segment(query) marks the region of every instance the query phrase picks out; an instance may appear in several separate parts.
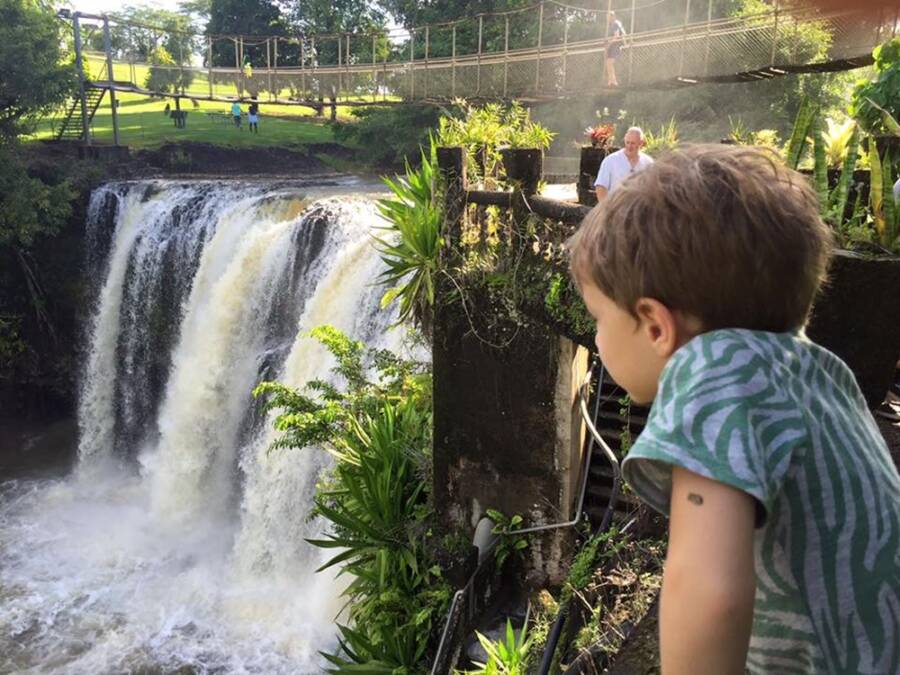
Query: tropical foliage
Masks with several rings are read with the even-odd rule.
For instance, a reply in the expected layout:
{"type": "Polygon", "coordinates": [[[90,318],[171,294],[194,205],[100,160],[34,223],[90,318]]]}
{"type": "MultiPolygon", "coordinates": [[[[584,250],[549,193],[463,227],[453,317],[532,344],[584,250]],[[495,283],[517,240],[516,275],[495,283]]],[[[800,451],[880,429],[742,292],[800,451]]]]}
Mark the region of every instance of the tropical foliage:
{"type": "Polygon", "coordinates": [[[881,152],[874,136],[864,138],[859,126],[854,123],[841,136],[846,139],[842,145],[839,140],[829,139],[825,123],[814,103],[806,98],[801,105],[785,153],[785,160],[791,168],[798,168],[812,140],[812,181],[820,201],[822,217],[833,226],[842,246],[853,246],[865,242],[876,244],[886,251],[900,252],[900,222],[892,191],[894,178],[893,163],[890,152],[881,152]],[[853,178],[864,139],[867,147],[866,156],[870,169],[869,201],[866,205],[860,197],[859,185],[854,188],[853,178]],[[829,181],[829,155],[842,156],[840,172],[834,186],[829,181]],[[848,201],[853,190],[857,197],[851,205],[848,201]]]}
{"type": "Polygon", "coordinates": [[[468,671],[466,675],[525,675],[528,671],[530,653],[532,640],[528,635],[528,626],[524,624],[518,633],[513,629],[511,622],[507,619],[505,633],[502,639],[497,641],[492,641],[480,632],[476,631],[476,637],[487,655],[487,661],[482,663],[476,662],[477,670],[468,671]]]}
{"type": "Polygon", "coordinates": [[[311,332],[335,357],[334,380],[312,380],[300,391],[272,382],[261,383],[253,393],[265,400],[264,409],[279,411],[275,424],[282,434],[275,447],[301,449],[316,444],[333,456],[335,465],[317,488],[314,511],[332,526],[324,537],[310,543],[336,552],[321,569],[341,564],[341,573],[353,578],[345,591],[351,625],[340,625],[340,653],[326,655],[333,673],[414,673],[423,671],[428,648],[448,607],[450,591],[432,554],[428,470],[432,431],[430,373],[425,364],[400,358],[388,351],[368,348],[327,325],[311,332]]]}
{"type": "Polygon", "coordinates": [[[333,135],[338,142],[350,143],[365,149],[366,161],[372,166],[380,168],[401,169],[408,163],[415,164],[420,159],[420,149],[428,145],[429,137],[436,129],[444,109],[433,105],[411,103],[404,105],[387,107],[377,106],[359,106],[350,111],[354,121],[335,122],[332,126],[333,135]]]}
{"type": "Polygon", "coordinates": [[[507,148],[533,148],[546,149],[551,143],[555,134],[542,125],[532,120],[529,111],[518,102],[505,106],[498,103],[491,103],[479,107],[458,99],[455,103],[461,114],[444,115],[440,120],[436,141],[441,146],[466,148],[467,154],[467,176],[470,183],[480,183],[489,188],[496,188],[504,182],[501,150],[507,148]]]}
{"type": "MultiPolygon", "coordinates": [[[[44,170],[32,165],[18,137],[28,132],[37,118],[61,105],[74,89],[75,80],[70,57],[64,52],[62,26],[55,18],[50,4],[37,0],[0,0],[0,62],[4,63],[0,91],[0,283],[0,380],[58,382],[60,364],[42,363],[35,344],[55,342],[55,327],[48,308],[54,303],[47,291],[47,272],[35,262],[33,250],[62,231],[71,215],[75,191],[62,161],[44,170]]],[[[81,170],[79,178],[87,178],[90,172],[81,170]]]]}
{"type": "Polygon", "coordinates": [[[437,188],[437,170],[436,147],[432,142],[427,156],[423,150],[419,168],[413,168],[407,164],[405,177],[383,178],[393,194],[391,198],[378,200],[378,210],[388,224],[380,229],[385,235],[375,237],[377,249],[387,268],[379,277],[379,283],[390,287],[382,298],[382,306],[386,306],[399,299],[399,322],[413,320],[428,331],[430,327],[430,312],[435,300],[435,287],[440,251],[443,241],[441,234],[443,212],[437,188]]]}
{"type": "Polygon", "coordinates": [[[666,124],[661,126],[658,132],[655,132],[651,129],[645,129],[645,140],[644,151],[652,156],[656,156],[674,148],[678,143],[678,137],[677,126],[674,117],[666,124]]]}
{"type": "Polygon", "coordinates": [[[895,120],[900,119],[900,37],[896,37],[873,50],[875,75],[872,79],[859,82],[853,92],[850,108],[850,113],[869,134],[893,133],[889,121],[891,117],[895,120]]]}

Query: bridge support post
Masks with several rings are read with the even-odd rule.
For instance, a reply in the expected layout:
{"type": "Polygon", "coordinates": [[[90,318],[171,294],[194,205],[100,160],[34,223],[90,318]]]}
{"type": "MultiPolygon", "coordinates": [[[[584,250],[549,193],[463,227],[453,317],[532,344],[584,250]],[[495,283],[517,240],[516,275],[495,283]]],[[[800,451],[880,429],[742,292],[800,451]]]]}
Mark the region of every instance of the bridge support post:
{"type": "Polygon", "coordinates": [[[91,144],[90,132],[87,107],[86,94],[86,79],[83,66],[83,61],[81,37],[80,22],[80,13],[76,12],[73,15],[74,43],[76,63],[76,68],[79,80],[79,90],[80,104],[82,115],[82,139],[87,145],[91,144]]]}
{"type": "Polygon", "coordinates": [[[372,40],[372,68],[373,90],[373,102],[377,101],[378,85],[378,77],[376,57],[377,41],[377,36],[373,33],[372,40]]]}
{"type": "Polygon", "coordinates": [[[243,72],[240,60],[240,52],[237,38],[232,38],[234,48],[235,62],[235,67],[237,71],[235,82],[236,80],[237,98],[240,99],[243,88],[243,72]]]}
{"type": "Polygon", "coordinates": [[[687,27],[689,23],[689,19],[691,0],[686,0],[684,18],[682,32],[681,48],[680,53],[678,76],[681,77],[684,73],[684,68],[687,33],[687,27]]]}
{"type": "Polygon", "coordinates": [[[509,18],[506,14],[505,19],[504,53],[504,68],[503,91],[504,98],[507,98],[508,88],[508,76],[509,54],[509,18]]]}
{"type": "Polygon", "coordinates": [[[568,47],[569,23],[569,17],[568,8],[564,8],[564,33],[563,52],[562,75],[562,91],[566,91],[567,87],[567,69],[568,47]]]}
{"type": "Polygon", "coordinates": [[[452,41],[451,68],[451,98],[455,98],[456,94],[456,24],[454,23],[452,27],[452,36],[451,43],[452,41]]]}
{"type": "Polygon", "coordinates": [[[103,28],[104,48],[106,56],[107,72],[107,78],[109,82],[109,90],[113,132],[113,138],[115,147],[119,145],[119,133],[117,103],[114,85],[114,74],[112,52],[108,17],[104,13],[103,18],[103,28]]]}
{"type": "Polygon", "coordinates": [[[482,47],[483,25],[483,16],[479,14],[478,31],[478,42],[477,65],[476,95],[480,94],[481,78],[481,69],[482,47]]]}
{"type": "Polygon", "coordinates": [[[351,36],[348,32],[346,36],[346,49],[344,61],[345,70],[346,72],[344,80],[345,94],[345,99],[349,99],[354,89],[352,72],[351,71],[351,36]]]}
{"type": "Polygon", "coordinates": [[[424,67],[425,71],[423,81],[424,79],[424,92],[423,97],[427,99],[428,95],[428,88],[429,76],[428,72],[429,60],[430,27],[431,26],[426,25],[425,30],[424,60],[424,67]]]}
{"type": "Polygon", "coordinates": [[[770,65],[775,66],[779,21],[779,4],[778,0],[773,0],[774,15],[772,43],[770,57],[770,65]]]}
{"type": "Polygon", "coordinates": [[[271,59],[271,38],[266,38],[266,57],[267,79],[267,85],[269,96],[269,101],[273,101],[272,82],[271,59]]]}
{"type": "MultiPolygon", "coordinates": [[[[634,34],[635,26],[636,0],[632,0],[630,11],[630,21],[628,33],[630,40],[634,34]]],[[[630,46],[628,50],[629,61],[628,62],[628,72],[627,81],[629,85],[631,85],[633,74],[633,69],[634,53],[633,46],[630,46]]]]}
{"type": "Polygon", "coordinates": [[[332,91],[335,92],[333,98],[333,103],[339,97],[342,85],[342,65],[343,37],[339,34],[337,38],[337,87],[332,86],[332,91]]]}
{"type": "Polygon", "coordinates": [[[410,55],[409,78],[409,83],[410,99],[415,99],[415,86],[414,57],[414,52],[415,30],[411,28],[410,33],[410,55]]]}
{"type": "Polygon", "coordinates": [[[208,88],[210,100],[212,99],[214,94],[213,77],[213,63],[212,40],[212,36],[207,36],[207,66],[208,88]]]}
{"type": "Polygon", "coordinates": [[[709,0],[708,5],[706,33],[705,37],[706,39],[704,62],[704,76],[709,75],[709,60],[710,52],[711,32],[712,10],[713,0],[709,0]]]}

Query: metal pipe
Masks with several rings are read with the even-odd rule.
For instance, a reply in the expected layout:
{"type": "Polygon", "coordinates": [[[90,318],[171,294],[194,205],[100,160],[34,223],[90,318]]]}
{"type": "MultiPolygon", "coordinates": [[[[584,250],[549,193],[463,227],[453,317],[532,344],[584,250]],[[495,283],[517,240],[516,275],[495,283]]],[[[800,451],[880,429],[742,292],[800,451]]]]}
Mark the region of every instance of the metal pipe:
{"type": "MultiPolygon", "coordinates": [[[[572,520],[515,530],[515,534],[526,534],[574,526],[580,521],[582,513],[594,443],[600,446],[612,466],[614,481],[618,480],[620,475],[619,462],[614,452],[600,435],[590,415],[588,404],[590,383],[593,376],[595,363],[589,370],[578,392],[580,413],[590,435],[590,439],[585,459],[578,503],[575,515],[572,520]]],[[[603,381],[604,375],[604,369],[601,363],[598,381],[598,396],[595,401],[594,418],[598,415],[600,403],[599,388],[603,381]]],[[[607,513],[614,509],[615,503],[611,500],[607,507],[607,513]]]]}
{"type": "MultiPolygon", "coordinates": [[[[104,46],[106,54],[107,74],[110,85],[114,83],[114,74],[112,54],[109,24],[108,16],[104,15],[103,24],[103,30],[104,46]]],[[[114,87],[109,87],[110,102],[112,114],[112,119],[114,146],[119,146],[119,133],[117,103],[114,87]]]]}

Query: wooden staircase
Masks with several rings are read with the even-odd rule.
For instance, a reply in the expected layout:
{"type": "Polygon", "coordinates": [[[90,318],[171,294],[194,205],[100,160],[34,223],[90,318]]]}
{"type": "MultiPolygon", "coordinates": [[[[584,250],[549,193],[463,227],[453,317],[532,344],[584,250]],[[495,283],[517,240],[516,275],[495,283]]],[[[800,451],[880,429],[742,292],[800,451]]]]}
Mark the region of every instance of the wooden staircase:
{"type": "MultiPolygon", "coordinates": [[[[69,105],[65,116],[56,134],[56,140],[83,140],[84,130],[81,117],[81,105],[80,98],[76,96],[69,105]]],[[[88,124],[90,124],[107,90],[106,88],[86,85],[85,94],[88,119],[88,124]]]]}

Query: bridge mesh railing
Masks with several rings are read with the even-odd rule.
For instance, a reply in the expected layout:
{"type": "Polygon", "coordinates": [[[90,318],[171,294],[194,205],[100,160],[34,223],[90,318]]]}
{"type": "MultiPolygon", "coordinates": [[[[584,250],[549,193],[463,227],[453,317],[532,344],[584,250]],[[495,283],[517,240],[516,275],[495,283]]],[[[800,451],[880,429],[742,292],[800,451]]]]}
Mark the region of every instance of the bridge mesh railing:
{"type": "MultiPolygon", "coordinates": [[[[459,22],[417,29],[402,36],[384,34],[286,37],[191,36],[176,40],[179,52],[175,64],[149,64],[148,54],[114,54],[114,79],[116,87],[148,93],[165,93],[221,100],[252,97],[279,103],[358,102],[456,98],[541,98],[603,91],[608,42],[602,12],[573,9],[548,0],[541,5],[512,12],[470,18],[459,22]],[[154,84],[152,74],[165,83],[166,93],[154,84]]],[[[767,67],[794,66],[862,56],[898,32],[898,11],[823,13],[810,8],[773,11],[753,16],[687,23],[678,27],[641,29],[653,25],[652,6],[625,19],[634,30],[614,65],[620,84],[628,86],[654,85],[741,73],[764,75],[767,67]],[[797,35],[812,31],[814,39],[799,40],[797,35]]],[[[151,43],[164,43],[168,38],[164,32],[151,35],[151,43]]],[[[90,76],[102,85],[105,74],[90,76]]],[[[119,29],[135,27],[119,22],[119,29]]]]}

